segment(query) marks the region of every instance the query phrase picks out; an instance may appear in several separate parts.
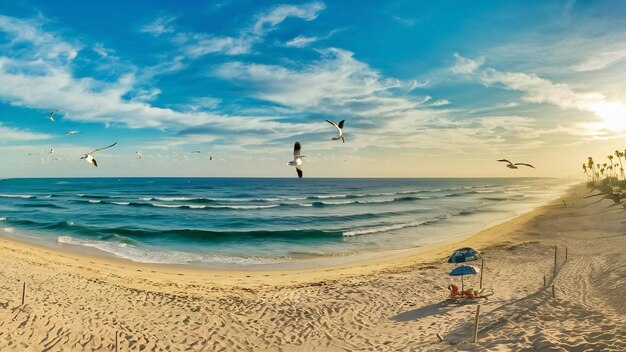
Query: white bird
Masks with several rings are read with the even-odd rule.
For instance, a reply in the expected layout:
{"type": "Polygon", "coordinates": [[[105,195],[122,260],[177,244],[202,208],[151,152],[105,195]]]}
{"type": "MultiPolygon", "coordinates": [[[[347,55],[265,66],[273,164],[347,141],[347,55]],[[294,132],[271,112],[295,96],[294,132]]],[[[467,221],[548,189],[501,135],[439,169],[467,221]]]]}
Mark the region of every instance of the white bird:
{"type": "Polygon", "coordinates": [[[81,159],[85,159],[86,161],[94,166],[98,166],[96,161],[97,160],[93,158],[92,154],[98,151],[110,148],[116,145],[117,143],[116,141],[115,143],[109,146],[97,149],[94,150],[84,155],[81,159]]]}
{"type": "Polygon", "coordinates": [[[51,157],[53,155],[55,151],[54,148],[51,148],[48,152],[48,153],[51,157]]]}
{"type": "Polygon", "coordinates": [[[143,155],[141,151],[136,151],[137,157],[137,159],[142,159],[142,157],[143,155]]]}
{"type": "Polygon", "coordinates": [[[301,146],[300,142],[295,142],[293,156],[294,154],[294,160],[288,162],[289,167],[290,166],[295,166],[299,178],[303,178],[303,172],[301,168],[302,162],[302,158],[306,157],[304,156],[306,155],[301,155],[301,146]]]}
{"type": "Polygon", "coordinates": [[[339,124],[335,123],[334,121],[326,120],[326,122],[327,122],[334,126],[338,129],[339,133],[338,137],[333,137],[332,140],[337,140],[341,139],[343,143],[345,143],[345,139],[343,135],[343,129],[345,120],[340,121],[339,124]]]}
{"type": "Polygon", "coordinates": [[[61,111],[59,110],[54,110],[56,111],[51,111],[48,117],[47,117],[51,122],[55,122],[55,121],[54,117],[53,117],[56,112],[61,111]]]}
{"type": "Polygon", "coordinates": [[[501,159],[496,161],[500,162],[504,162],[509,163],[505,166],[508,168],[513,169],[518,169],[517,165],[521,165],[533,168],[535,168],[533,165],[525,163],[515,163],[515,164],[510,161],[506,159],[501,159]]]}
{"type": "Polygon", "coordinates": [[[68,130],[69,131],[65,132],[65,135],[71,135],[78,134],[82,133],[80,131],[76,131],[68,130]]]}

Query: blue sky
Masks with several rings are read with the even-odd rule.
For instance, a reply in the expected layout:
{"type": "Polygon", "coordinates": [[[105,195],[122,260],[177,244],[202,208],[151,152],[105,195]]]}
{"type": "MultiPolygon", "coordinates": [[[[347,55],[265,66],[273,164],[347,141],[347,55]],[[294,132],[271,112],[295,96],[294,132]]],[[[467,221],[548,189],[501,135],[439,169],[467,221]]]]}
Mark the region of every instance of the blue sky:
{"type": "Polygon", "coordinates": [[[626,69],[626,5],[618,1],[476,1],[442,1],[435,3],[411,1],[313,2],[204,1],[98,2],[61,1],[0,3],[0,157],[4,162],[0,177],[39,176],[291,176],[296,173],[287,166],[295,140],[302,142],[305,155],[305,176],[392,177],[453,176],[575,176],[588,154],[598,158],[625,146],[626,104],[623,85],[626,69]],[[504,157],[535,164],[538,169],[510,171],[493,160],[504,157]],[[98,153],[99,169],[78,159],[86,152],[118,141],[117,147],[98,153]],[[336,130],[323,120],[346,120],[346,145],[329,140],[336,130]],[[55,124],[45,118],[49,111],[58,109],[55,124]],[[75,135],[64,135],[68,129],[82,132],[75,135]]]}

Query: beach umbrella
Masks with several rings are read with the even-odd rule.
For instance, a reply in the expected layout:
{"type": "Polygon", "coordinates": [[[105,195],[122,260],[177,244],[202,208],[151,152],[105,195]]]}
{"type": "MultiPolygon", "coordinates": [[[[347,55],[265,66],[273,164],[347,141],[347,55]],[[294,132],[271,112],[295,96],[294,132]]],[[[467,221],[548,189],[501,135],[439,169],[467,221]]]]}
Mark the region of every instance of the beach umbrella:
{"type": "MultiPolygon", "coordinates": [[[[455,250],[451,256],[448,260],[448,263],[463,263],[483,259],[480,253],[476,250],[469,247],[465,247],[455,250]]],[[[480,287],[482,290],[482,270],[484,263],[484,259],[481,263],[481,268],[480,287]]]]}
{"type": "Polygon", "coordinates": [[[466,248],[461,248],[454,251],[450,258],[448,259],[448,263],[462,263],[481,259],[481,255],[478,251],[474,249],[469,247],[464,247],[466,248]]]}
{"type": "Polygon", "coordinates": [[[448,274],[451,276],[461,276],[462,280],[461,296],[463,296],[464,286],[464,279],[463,279],[465,275],[474,275],[479,273],[481,271],[478,268],[470,265],[460,265],[454,269],[448,274]]]}

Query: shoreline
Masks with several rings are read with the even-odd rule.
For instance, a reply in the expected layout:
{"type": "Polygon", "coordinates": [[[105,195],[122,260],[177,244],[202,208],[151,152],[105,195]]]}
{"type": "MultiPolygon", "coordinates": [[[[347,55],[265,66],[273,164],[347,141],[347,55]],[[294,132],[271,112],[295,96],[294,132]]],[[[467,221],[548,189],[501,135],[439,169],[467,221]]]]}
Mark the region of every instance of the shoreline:
{"type": "MultiPolygon", "coordinates": [[[[526,221],[541,214],[545,208],[561,205],[561,200],[574,190],[584,185],[578,184],[567,188],[554,199],[515,216],[487,224],[480,229],[457,234],[451,238],[411,248],[403,249],[385,250],[349,255],[353,259],[337,264],[330,264],[317,267],[312,266],[283,268],[266,266],[239,268],[220,268],[181,264],[143,263],[117,256],[97,249],[70,245],[74,250],[64,250],[7,236],[5,232],[0,229],[0,249],[28,251],[30,246],[35,252],[50,255],[64,262],[87,262],[101,269],[113,270],[114,268],[142,273],[152,279],[158,280],[155,276],[165,275],[171,277],[185,275],[199,281],[203,276],[217,277],[225,286],[236,285],[251,287],[262,285],[267,276],[284,284],[313,282],[324,279],[366,274],[385,269],[433,264],[461,246],[472,246],[479,250],[498,245],[496,232],[499,227],[520,226],[526,221]]],[[[321,261],[328,258],[314,260],[321,261]]],[[[292,262],[285,265],[296,264],[292,262]]]]}

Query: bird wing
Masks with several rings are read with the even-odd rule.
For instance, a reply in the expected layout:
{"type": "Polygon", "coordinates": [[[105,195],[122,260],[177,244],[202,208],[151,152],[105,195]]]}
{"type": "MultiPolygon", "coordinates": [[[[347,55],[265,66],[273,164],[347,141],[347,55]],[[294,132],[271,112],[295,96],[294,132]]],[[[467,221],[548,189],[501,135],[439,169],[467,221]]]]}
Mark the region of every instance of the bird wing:
{"type": "Polygon", "coordinates": [[[302,178],[303,176],[303,172],[301,168],[300,167],[296,167],[297,175],[298,173],[298,178],[302,178]]]}
{"type": "Polygon", "coordinates": [[[520,165],[527,166],[533,168],[535,168],[533,165],[525,163],[516,163],[513,165],[520,165]]]}
{"type": "Polygon", "coordinates": [[[499,162],[506,162],[510,164],[512,164],[509,160],[505,159],[496,160],[499,162]]]}
{"type": "Polygon", "coordinates": [[[325,121],[327,122],[339,129],[339,127],[334,121],[326,120],[325,121]]]}
{"type": "Polygon", "coordinates": [[[338,127],[341,129],[343,129],[345,120],[343,120],[339,122],[338,127]]]}
{"type": "Polygon", "coordinates": [[[98,167],[97,162],[95,158],[92,158],[90,162],[96,167],[98,167]]]}
{"type": "Polygon", "coordinates": [[[116,145],[118,143],[117,142],[113,143],[113,144],[106,147],[100,148],[94,150],[87,154],[92,154],[98,151],[110,148],[116,145]]]}
{"type": "Polygon", "coordinates": [[[301,145],[300,142],[295,142],[294,149],[294,160],[300,158],[301,149],[301,145]]]}

